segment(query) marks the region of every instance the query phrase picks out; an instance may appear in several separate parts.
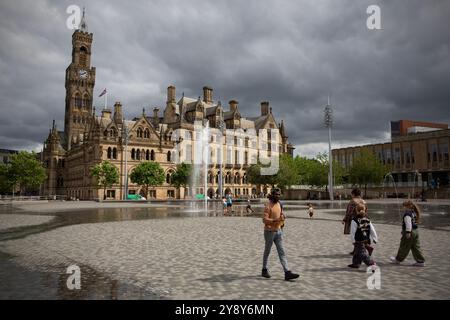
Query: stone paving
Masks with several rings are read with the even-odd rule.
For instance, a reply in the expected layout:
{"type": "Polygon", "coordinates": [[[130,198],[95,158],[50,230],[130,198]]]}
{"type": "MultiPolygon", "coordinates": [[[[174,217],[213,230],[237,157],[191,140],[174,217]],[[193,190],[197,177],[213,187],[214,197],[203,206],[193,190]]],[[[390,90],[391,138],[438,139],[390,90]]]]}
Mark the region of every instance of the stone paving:
{"type": "Polygon", "coordinates": [[[54,217],[50,216],[38,215],[14,214],[0,214],[0,230],[4,230],[12,228],[22,227],[47,223],[51,221],[54,217]]]}
{"type": "Polygon", "coordinates": [[[400,266],[389,264],[389,256],[395,255],[400,239],[400,226],[375,224],[379,237],[379,243],[375,246],[374,257],[381,271],[381,290],[368,290],[366,283],[368,276],[365,266],[357,270],[349,269],[351,245],[349,237],[342,234],[343,226],[337,217],[322,210],[316,210],[315,219],[306,219],[306,210],[290,211],[285,230],[285,247],[291,269],[302,274],[298,280],[286,283],[274,245],[269,261],[272,279],[260,278],[263,247],[263,225],[261,219],[250,217],[215,217],[173,218],[86,224],[67,226],[21,239],[0,242],[0,253],[12,255],[11,261],[23,268],[37,272],[61,273],[61,266],[80,265],[82,280],[85,266],[122,283],[143,289],[165,299],[450,299],[450,232],[424,229],[419,230],[427,266],[423,268],[409,266],[413,261],[411,256],[400,266]]]}

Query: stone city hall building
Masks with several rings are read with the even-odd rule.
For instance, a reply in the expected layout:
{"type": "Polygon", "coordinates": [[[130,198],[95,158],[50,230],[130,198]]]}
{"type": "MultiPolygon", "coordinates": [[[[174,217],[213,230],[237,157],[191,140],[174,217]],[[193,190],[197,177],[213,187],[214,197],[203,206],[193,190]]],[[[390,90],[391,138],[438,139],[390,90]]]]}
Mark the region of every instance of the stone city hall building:
{"type": "MultiPolygon", "coordinates": [[[[150,189],[150,197],[156,199],[179,198],[196,193],[203,193],[203,187],[196,190],[177,190],[171,183],[171,176],[176,169],[174,149],[178,142],[171,135],[178,129],[184,129],[186,133],[184,139],[195,140],[194,122],[208,120],[210,128],[217,128],[222,123],[226,129],[243,129],[241,131],[267,129],[277,129],[276,144],[265,143],[235,136],[231,144],[224,139],[221,146],[223,158],[223,192],[231,192],[236,196],[248,196],[262,192],[248,182],[246,171],[250,164],[255,162],[261,150],[260,145],[272,152],[278,152],[292,155],[294,148],[288,141],[283,122],[277,123],[268,102],[261,102],[261,113],[259,117],[247,118],[241,116],[237,101],[233,100],[229,101],[229,110],[225,110],[219,102],[213,102],[213,88],[203,87],[203,98],[193,99],[182,96],[177,102],[175,86],[167,87],[167,101],[163,114],[159,115],[159,108],[155,107],[152,115],[147,115],[144,109],[141,115],[131,120],[124,120],[121,102],[114,103],[114,109],[110,110],[106,105],[99,116],[92,105],[94,94],[96,70],[91,64],[93,34],[88,32],[84,14],[79,29],[72,34],[72,61],[66,70],[65,85],[66,91],[64,131],[58,131],[54,121],[41,154],[41,159],[47,169],[48,178],[41,188],[41,193],[48,196],[62,195],[68,198],[91,199],[102,199],[103,191],[97,185],[95,180],[90,174],[91,168],[105,160],[109,161],[117,167],[120,177],[120,182],[107,190],[107,199],[124,199],[125,169],[130,174],[134,167],[144,161],[154,161],[159,163],[164,170],[166,179],[163,185],[150,189]],[[128,143],[125,149],[124,132],[128,132],[128,143]]],[[[211,161],[208,170],[208,196],[212,197],[218,194],[220,167],[217,161],[211,161]]],[[[218,142],[212,134],[210,143],[211,159],[216,159],[220,151],[218,142]]],[[[188,143],[188,147],[178,150],[187,161],[192,161],[196,153],[188,143]]],[[[140,187],[128,181],[129,194],[140,193],[140,187]]],[[[257,135],[257,140],[263,138],[257,135]]]]}

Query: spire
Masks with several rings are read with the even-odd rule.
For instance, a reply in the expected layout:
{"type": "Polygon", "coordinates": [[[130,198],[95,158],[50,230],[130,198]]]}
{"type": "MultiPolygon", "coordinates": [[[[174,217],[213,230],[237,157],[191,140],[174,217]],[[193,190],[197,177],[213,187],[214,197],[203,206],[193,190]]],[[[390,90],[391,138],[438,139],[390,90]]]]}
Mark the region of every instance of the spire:
{"type": "Polygon", "coordinates": [[[328,100],[327,105],[330,106],[330,97],[328,94],[328,100]]]}
{"type": "Polygon", "coordinates": [[[282,119],[280,124],[279,127],[280,133],[283,138],[288,136],[286,136],[286,135],[284,123],[283,119],[282,119]]]}
{"type": "Polygon", "coordinates": [[[83,13],[80,23],[80,30],[84,32],[87,32],[88,30],[88,28],[85,17],[85,7],[83,7],[83,13]]]}

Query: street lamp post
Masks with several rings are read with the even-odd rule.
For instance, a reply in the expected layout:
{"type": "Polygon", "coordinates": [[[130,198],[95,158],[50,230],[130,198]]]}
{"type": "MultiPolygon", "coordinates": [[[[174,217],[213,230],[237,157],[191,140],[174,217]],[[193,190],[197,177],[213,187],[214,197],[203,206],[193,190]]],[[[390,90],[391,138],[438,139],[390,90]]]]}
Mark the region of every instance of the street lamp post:
{"type": "Polygon", "coordinates": [[[122,125],[122,135],[123,140],[125,143],[125,174],[124,193],[124,199],[122,200],[127,200],[128,190],[128,173],[127,162],[128,154],[127,150],[128,140],[128,129],[125,123],[125,121],[123,118],[122,125]]]}
{"type": "Polygon", "coordinates": [[[220,134],[219,151],[219,155],[218,153],[219,159],[219,166],[220,170],[219,177],[219,195],[221,199],[223,195],[223,154],[222,156],[223,150],[223,136],[224,124],[225,124],[223,120],[223,111],[222,113],[221,111],[218,125],[221,135],[220,134]]]}
{"type": "Polygon", "coordinates": [[[333,174],[332,163],[331,142],[331,129],[333,121],[332,112],[329,96],[328,97],[328,101],[326,106],[324,110],[325,115],[324,119],[325,125],[328,128],[329,144],[329,190],[330,200],[332,201],[334,200],[333,183],[333,174]]]}

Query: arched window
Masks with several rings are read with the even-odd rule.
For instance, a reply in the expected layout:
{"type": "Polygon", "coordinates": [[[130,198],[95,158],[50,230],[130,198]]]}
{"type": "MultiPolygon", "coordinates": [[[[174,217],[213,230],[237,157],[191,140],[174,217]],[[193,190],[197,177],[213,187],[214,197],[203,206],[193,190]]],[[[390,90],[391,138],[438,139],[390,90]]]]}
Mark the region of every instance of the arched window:
{"type": "Polygon", "coordinates": [[[139,149],[136,151],[136,160],[140,160],[141,158],[141,153],[139,149]]]}
{"type": "Polygon", "coordinates": [[[117,148],[113,148],[113,159],[117,159],[117,148]]]}
{"type": "Polygon", "coordinates": [[[171,160],[171,153],[169,150],[167,153],[167,161],[170,162],[171,160]]]}
{"type": "Polygon", "coordinates": [[[148,161],[150,158],[150,154],[149,150],[146,150],[146,160],[148,161]]]}
{"type": "Polygon", "coordinates": [[[87,94],[84,94],[82,101],[82,107],[85,109],[87,109],[89,101],[89,98],[87,94]]]}
{"type": "Polygon", "coordinates": [[[138,138],[142,138],[143,134],[143,132],[141,128],[138,128],[137,131],[137,136],[138,138]]]}
{"type": "Polygon", "coordinates": [[[149,155],[151,155],[151,159],[150,160],[154,161],[155,159],[155,154],[154,150],[151,150],[151,154],[149,155]]]}
{"type": "Polygon", "coordinates": [[[168,173],[167,172],[166,179],[166,183],[170,184],[171,180],[171,175],[168,173]]]}
{"type": "Polygon", "coordinates": [[[81,97],[79,93],[76,93],[74,99],[74,103],[76,108],[81,108],[82,104],[82,100],[81,97]]]}
{"type": "Polygon", "coordinates": [[[111,147],[108,147],[107,152],[107,158],[110,159],[111,159],[112,150],[111,147]]]}
{"type": "Polygon", "coordinates": [[[229,172],[227,172],[225,179],[225,183],[226,183],[230,184],[231,182],[231,173],[229,172]]]}
{"type": "Polygon", "coordinates": [[[147,127],[144,131],[144,138],[150,138],[150,132],[148,128],[147,127]]]}
{"type": "Polygon", "coordinates": [[[214,177],[213,173],[209,172],[208,175],[208,180],[210,184],[214,183],[214,177]]]}
{"type": "Polygon", "coordinates": [[[135,157],[135,149],[133,148],[131,152],[131,157],[134,161],[135,157]]]}
{"type": "Polygon", "coordinates": [[[80,46],[80,50],[79,61],[80,65],[85,66],[87,65],[87,57],[88,53],[86,48],[83,45],[81,48],[80,46]]]}

